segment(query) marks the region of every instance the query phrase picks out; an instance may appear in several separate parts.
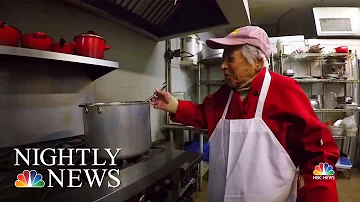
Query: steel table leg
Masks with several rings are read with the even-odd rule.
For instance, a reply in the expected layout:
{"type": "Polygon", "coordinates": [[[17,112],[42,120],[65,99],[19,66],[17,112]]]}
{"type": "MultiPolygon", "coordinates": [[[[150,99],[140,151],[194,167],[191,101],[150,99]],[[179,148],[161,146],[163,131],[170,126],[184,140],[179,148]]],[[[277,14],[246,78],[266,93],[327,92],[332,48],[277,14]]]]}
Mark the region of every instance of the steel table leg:
{"type": "Polygon", "coordinates": [[[176,148],[174,146],[174,131],[170,129],[170,148],[172,149],[176,148]]]}

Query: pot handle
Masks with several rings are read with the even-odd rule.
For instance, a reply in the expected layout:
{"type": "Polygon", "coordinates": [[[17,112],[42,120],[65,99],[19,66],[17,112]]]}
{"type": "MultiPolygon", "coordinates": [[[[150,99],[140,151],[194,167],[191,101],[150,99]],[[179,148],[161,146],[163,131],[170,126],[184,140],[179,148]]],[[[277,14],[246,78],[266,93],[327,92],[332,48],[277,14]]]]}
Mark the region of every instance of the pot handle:
{"type": "Polygon", "coordinates": [[[97,106],[98,110],[98,114],[101,114],[102,112],[101,108],[99,107],[101,106],[97,106]]]}
{"type": "Polygon", "coordinates": [[[66,41],[63,36],[60,38],[59,44],[62,46],[64,46],[66,42],[66,41]]]}
{"type": "Polygon", "coordinates": [[[110,46],[105,46],[104,49],[105,51],[110,49],[110,46]]]}
{"type": "MultiPolygon", "coordinates": [[[[101,106],[97,106],[98,110],[97,109],[98,114],[101,114],[103,112],[101,108],[99,107],[101,106]]],[[[88,113],[89,111],[89,110],[86,106],[85,108],[85,112],[88,113]]]]}
{"type": "Polygon", "coordinates": [[[47,36],[45,33],[41,32],[36,32],[32,34],[34,35],[32,36],[42,38],[46,38],[47,36]]]}

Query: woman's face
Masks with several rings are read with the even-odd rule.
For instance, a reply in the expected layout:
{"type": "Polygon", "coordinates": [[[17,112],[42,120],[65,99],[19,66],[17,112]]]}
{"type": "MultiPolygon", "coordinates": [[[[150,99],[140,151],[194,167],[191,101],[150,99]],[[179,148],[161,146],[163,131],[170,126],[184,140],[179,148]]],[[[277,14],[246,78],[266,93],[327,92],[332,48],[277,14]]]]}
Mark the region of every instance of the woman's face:
{"type": "Polygon", "coordinates": [[[235,88],[239,87],[251,79],[255,76],[256,76],[260,69],[262,69],[258,67],[263,64],[255,64],[253,65],[249,63],[247,59],[242,53],[239,48],[225,48],[224,51],[223,57],[223,61],[221,67],[224,73],[225,81],[230,88],[235,88]]]}

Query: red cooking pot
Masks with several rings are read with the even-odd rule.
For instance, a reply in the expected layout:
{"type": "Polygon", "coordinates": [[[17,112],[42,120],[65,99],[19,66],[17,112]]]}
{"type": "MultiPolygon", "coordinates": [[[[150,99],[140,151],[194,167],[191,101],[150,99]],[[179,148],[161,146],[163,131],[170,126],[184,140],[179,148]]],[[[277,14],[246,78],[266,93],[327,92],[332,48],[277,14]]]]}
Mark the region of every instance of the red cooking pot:
{"type": "Polygon", "coordinates": [[[21,37],[21,47],[35,49],[40,50],[51,51],[53,43],[53,39],[42,32],[37,32],[30,34],[26,34],[21,37]]]}
{"type": "Polygon", "coordinates": [[[54,43],[52,47],[52,51],[56,52],[69,54],[73,54],[74,52],[75,43],[64,44],[66,43],[66,42],[63,36],[60,40],[59,43],[54,43]]]}
{"type": "Polygon", "coordinates": [[[19,44],[19,43],[21,36],[21,31],[16,28],[12,27],[1,21],[0,22],[0,45],[11,46],[17,47],[19,44]]]}
{"type": "Polygon", "coordinates": [[[342,46],[335,48],[336,53],[348,53],[348,47],[346,46],[342,46]]]}
{"type": "Polygon", "coordinates": [[[92,57],[94,58],[103,59],[104,57],[104,52],[109,49],[110,49],[110,47],[105,45],[105,39],[101,36],[92,31],[88,31],[87,33],[84,33],[74,37],[75,45],[75,53],[82,56],[92,57]]]}

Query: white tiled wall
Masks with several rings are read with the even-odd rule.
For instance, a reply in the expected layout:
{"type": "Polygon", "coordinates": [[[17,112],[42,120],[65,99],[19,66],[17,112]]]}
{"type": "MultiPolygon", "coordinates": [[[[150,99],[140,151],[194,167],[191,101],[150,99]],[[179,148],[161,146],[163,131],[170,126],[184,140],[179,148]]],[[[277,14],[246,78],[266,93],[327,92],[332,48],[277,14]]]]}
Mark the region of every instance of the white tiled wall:
{"type": "MultiPolygon", "coordinates": [[[[48,1],[34,0],[28,1],[15,0],[11,1],[3,1],[0,5],[0,20],[21,30],[23,34],[39,31],[44,32],[56,41],[58,41],[62,35],[69,42],[73,41],[73,37],[89,30],[95,31],[106,39],[106,44],[111,47],[105,54],[105,59],[111,60],[119,62],[120,68],[96,80],[93,89],[95,101],[102,102],[129,100],[143,100],[152,95],[155,88],[160,88],[165,79],[165,63],[164,59],[165,47],[165,42],[161,42],[157,43],[124,28],[119,25],[106,21],[94,15],[89,14],[77,9],[62,4],[58,1],[48,1]]],[[[178,59],[172,60],[172,83],[173,91],[185,91],[194,96],[194,70],[183,70],[178,67],[178,59]]],[[[163,138],[159,128],[165,121],[165,114],[152,108],[151,115],[152,137],[153,141],[163,138]]],[[[180,46],[178,39],[172,39],[172,50],[179,48],[180,46]]]]}

